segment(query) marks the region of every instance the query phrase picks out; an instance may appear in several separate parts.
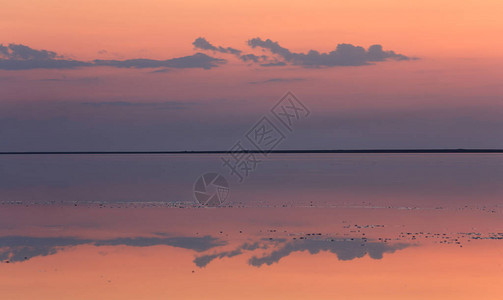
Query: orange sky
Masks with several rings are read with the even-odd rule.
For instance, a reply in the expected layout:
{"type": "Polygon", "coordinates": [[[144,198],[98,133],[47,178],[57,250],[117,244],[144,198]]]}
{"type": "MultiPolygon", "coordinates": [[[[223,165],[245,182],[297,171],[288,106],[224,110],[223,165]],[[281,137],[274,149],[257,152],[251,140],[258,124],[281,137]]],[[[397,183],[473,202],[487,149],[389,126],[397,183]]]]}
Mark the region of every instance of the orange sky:
{"type": "MultiPolygon", "coordinates": [[[[249,1],[223,0],[30,0],[4,1],[0,4],[0,45],[18,44],[59,53],[58,61],[79,60],[79,67],[42,67],[47,59],[17,57],[11,48],[0,47],[0,151],[120,151],[229,150],[263,116],[271,116],[270,108],[288,91],[293,91],[312,112],[277,149],[349,149],[502,148],[503,40],[503,0],[350,1],[263,0],[249,1]],[[285,66],[271,67],[239,60],[235,55],[195,49],[192,43],[200,36],[217,46],[232,47],[247,53],[263,53],[246,45],[250,38],[272,39],[292,52],[305,53],[313,49],[326,54],[342,42],[365,47],[376,44],[412,59],[404,60],[395,55],[373,60],[366,51],[364,63],[350,64],[353,52],[335,65],[298,63],[283,57],[285,66]],[[121,60],[143,58],[161,60],[192,56],[196,51],[229,61],[209,68],[199,65],[148,67],[90,63],[96,59],[121,60]],[[21,70],[15,68],[26,63],[32,66],[21,70]]],[[[54,253],[25,244],[25,254],[37,249],[36,256],[0,264],[0,299],[311,299],[315,293],[318,299],[496,299],[501,296],[502,272],[502,240],[470,240],[472,235],[463,236],[463,246],[420,241],[422,245],[392,248],[379,260],[366,255],[343,261],[325,249],[314,255],[305,250],[294,251],[269,266],[253,267],[246,263],[251,254],[260,256],[273,248],[258,248],[235,257],[218,259],[199,269],[194,262],[195,255],[212,254],[252,241],[269,241],[274,227],[285,244],[309,232],[323,232],[323,238],[365,234],[345,224],[386,224],[369,229],[369,238],[394,237],[397,243],[402,231],[429,231],[462,236],[462,232],[501,233],[501,156],[483,156],[412,156],[367,156],[348,161],[332,155],[311,166],[298,157],[269,162],[241,188],[231,191],[235,206],[252,203],[248,208],[196,209],[156,207],[162,201],[192,201],[193,181],[203,169],[225,170],[218,158],[198,157],[193,161],[175,157],[135,156],[131,162],[123,157],[2,156],[0,163],[0,243],[2,260],[11,259],[10,236],[33,237],[80,237],[54,253]],[[166,244],[101,246],[95,243],[107,238],[164,236],[193,237],[205,235],[230,243],[198,252],[193,248],[177,248],[166,244]],[[125,208],[121,201],[158,201],[152,205],[141,203],[125,208]],[[95,202],[116,202],[100,209],[95,202]],[[9,205],[7,201],[21,201],[23,205],[9,205]]],[[[279,58],[265,50],[271,60],[279,58]]]]}
{"type": "Polygon", "coordinates": [[[3,43],[22,43],[37,48],[44,48],[80,58],[94,58],[97,52],[103,49],[127,57],[148,56],[159,58],[183,55],[192,49],[191,43],[197,36],[204,36],[215,43],[241,48],[247,39],[257,36],[280,41],[285,47],[300,51],[315,49],[326,51],[333,49],[337,43],[345,42],[366,46],[377,42],[387,48],[412,55],[434,57],[501,57],[503,41],[497,38],[503,30],[503,2],[497,0],[443,1],[430,0],[424,1],[377,1],[373,0],[361,1],[265,1],[261,0],[249,2],[223,1],[160,1],[156,0],[134,1],[95,0],[81,1],[50,0],[46,1],[24,0],[20,1],[4,1],[0,15],[0,27],[3,43]]]}
{"type": "MultiPolygon", "coordinates": [[[[250,126],[252,116],[260,115],[287,91],[294,91],[324,121],[310,127],[311,132],[323,132],[315,140],[302,138],[289,147],[349,148],[353,147],[376,148],[429,148],[442,147],[455,148],[502,147],[498,132],[503,129],[500,119],[503,72],[503,40],[499,38],[503,30],[503,2],[498,0],[478,1],[373,1],[226,1],[126,1],[104,0],[76,1],[50,0],[46,1],[25,0],[4,2],[0,11],[0,44],[19,43],[38,50],[45,49],[85,64],[97,59],[121,61],[140,58],[162,60],[191,56],[198,52],[227,61],[208,70],[202,67],[156,68],[99,66],[68,68],[33,68],[16,72],[5,65],[0,69],[0,119],[9,119],[0,133],[0,149],[21,150],[50,149],[54,150],[113,149],[221,149],[221,143],[198,143],[207,138],[206,129],[219,140],[236,137],[250,126]],[[197,37],[204,37],[213,45],[239,49],[244,54],[267,54],[269,62],[285,58],[266,50],[249,48],[247,41],[252,38],[272,39],[292,53],[305,53],[314,49],[325,55],[343,42],[364,48],[380,43],[384,50],[419,59],[399,60],[395,57],[345,66],[344,63],[331,64],[284,61],[285,66],[273,67],[243,61],[234,55],[193,48],[193,43],[197,37]],[[353,113],[342,127],[351,127],[348,138],[334,142],[334,127],[327,124],[353,113]],[[387,124],[376,131],[386,136],[378,138],[373,134],[362,136],[353,133],[376,119],[383,120],[387,124]],[[168,101],[183,103],[183,109],[156,109],[155,104],[168,101]],[[74,128],[71,133],[76,142],[62,138],[58,130],[62,127],[74,128]],[[418,121],[397,120],[402,113],[413,115],[418,121]],[[218,123],[224,121],[231,133],[224,133],[218,123]],[[446,129],[444,133],[436,134],[429,126],[446,129]],[[410,136],[427,136],[423,141],[411,141],[410,136]],[[108,132],[92,132],[97,126],[107,128],[108,132]],[[431,125],[431,115],[437,115],[438,123],[431,125]],[[81,105],[89,102],[106,104],[101,106],[81,105]],[[193,124],[191,120],[201,120],[204,124],[193,124]],[[44,133],[30,137],[36,130],[44,133]]],[[[6,64],[24,62],[6,60],[6,64]]],[[[345,55],[345,63],[352,59],[345,55]]]]}

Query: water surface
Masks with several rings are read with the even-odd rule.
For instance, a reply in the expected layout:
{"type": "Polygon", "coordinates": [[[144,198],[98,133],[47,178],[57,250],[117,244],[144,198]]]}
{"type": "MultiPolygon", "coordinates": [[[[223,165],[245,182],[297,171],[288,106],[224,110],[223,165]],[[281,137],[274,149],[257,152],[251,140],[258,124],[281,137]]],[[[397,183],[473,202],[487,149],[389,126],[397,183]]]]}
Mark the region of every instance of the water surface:
{"type": "Polygon", "coordinates": [[[3,299],[265,299],[500,299],[503,280],[503,154],[277,154],[266,157],[242,183],[225,169],[219,155],[68,155],[0,156],[0,289],[3,299]],[[222,207],[203,207],[194,200],[193,185],[197,177],[207,172],[220,172],[230,183],[230,196],[222,207]]]}

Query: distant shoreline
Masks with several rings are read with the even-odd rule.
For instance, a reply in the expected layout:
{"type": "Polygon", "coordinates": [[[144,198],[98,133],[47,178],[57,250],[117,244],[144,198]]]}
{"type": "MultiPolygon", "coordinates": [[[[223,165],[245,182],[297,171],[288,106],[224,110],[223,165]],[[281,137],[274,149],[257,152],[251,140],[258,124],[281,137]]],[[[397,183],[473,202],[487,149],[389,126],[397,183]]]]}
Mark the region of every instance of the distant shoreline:
{"type": "MultiPolygon", "coordinates": [[[[273,150],[266,153],[271,154],[351,154],[415,154],[413,153],[422,154],[432,153],[430,154],[455,153],[503,153],[503,149],[354,149],[352,150],[273,150]]],[[[0,155],[111,155],[148,154],[226,154],[230,151],[215,150],[217,151],[46,151],[48,152],[38,151],[29,152],[25,151],[13,152],[0,152],[0,155]]],[[[242,151],[235,151],[232,153],[262,153],[261,151],[255,150],[246,150],[242,151]]]]}

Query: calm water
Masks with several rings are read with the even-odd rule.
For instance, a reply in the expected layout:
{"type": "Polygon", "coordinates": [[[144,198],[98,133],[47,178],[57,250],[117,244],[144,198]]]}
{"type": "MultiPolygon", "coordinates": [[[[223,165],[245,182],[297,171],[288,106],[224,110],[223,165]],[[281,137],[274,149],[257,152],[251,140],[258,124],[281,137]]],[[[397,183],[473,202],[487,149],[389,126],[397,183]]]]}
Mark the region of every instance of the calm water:
{"type": "Polygon", "coordinates": [[[0,299],[341,299],[501,299],[503,278],[503,154],[386,155],[325,154],[321,155],[278,155],[266,157],[241,182],[225,168],[219,155],[136,155],[0,156],[0,299]],[[229,193],[222,207],[201,207],[194,198],[194,184],[199,175],[217,171],[229,182],[229,193]]]}

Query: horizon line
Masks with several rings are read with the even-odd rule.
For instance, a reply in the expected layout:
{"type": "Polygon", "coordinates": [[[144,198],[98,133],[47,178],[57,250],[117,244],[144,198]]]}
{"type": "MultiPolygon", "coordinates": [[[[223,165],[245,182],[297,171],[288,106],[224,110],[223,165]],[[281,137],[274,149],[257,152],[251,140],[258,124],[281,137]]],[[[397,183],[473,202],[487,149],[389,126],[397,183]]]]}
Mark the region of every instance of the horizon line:
{"type": "Polygon", "coordinates": [[[295,150],[272,150],[268,151],[252,150],[229,151],[229,150],[194,150],[158,151],[8,151],[0,152],[0,155],[96,155],[119,154],[216,154],[239,153],[275,154],[329,154],[346,153],[350,154],[367,153],[385,154],[416,153],[471,153],[503,153],[503,149],[465,149],[461,148],[453,149],[446,148],[448,149],[346,149],[318,150],[297,149],[295,150]]]}

